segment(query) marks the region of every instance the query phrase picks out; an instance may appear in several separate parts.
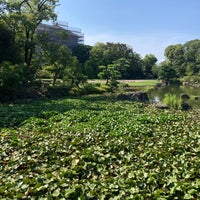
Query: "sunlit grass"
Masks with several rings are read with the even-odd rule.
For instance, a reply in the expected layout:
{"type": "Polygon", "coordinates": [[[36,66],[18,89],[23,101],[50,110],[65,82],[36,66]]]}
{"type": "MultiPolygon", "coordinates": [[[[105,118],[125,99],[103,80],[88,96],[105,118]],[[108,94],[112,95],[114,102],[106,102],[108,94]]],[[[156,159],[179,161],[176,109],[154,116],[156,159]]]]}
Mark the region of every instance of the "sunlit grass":
{"type": "Polygon", "coordinates": [[[159,82],[160,84],[160,81],[155,79],[151,80],[124,80],[120,81],[121,83],[128,84],[130,86],[154,86],[158,84],[159,82]]]}

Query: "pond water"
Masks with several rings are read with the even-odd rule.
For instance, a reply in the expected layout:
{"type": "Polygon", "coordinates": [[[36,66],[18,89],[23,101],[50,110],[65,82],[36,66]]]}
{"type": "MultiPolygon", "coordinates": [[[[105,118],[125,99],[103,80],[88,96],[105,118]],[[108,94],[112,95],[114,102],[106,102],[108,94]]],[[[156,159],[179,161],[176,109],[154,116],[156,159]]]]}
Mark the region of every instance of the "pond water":
{"type": "Polygon", "coordinates": [[[189,104],[194,108],[196,109],[200,109],[200,88],[197,88],[186,86],[170,85],[172,86],[158,87],[157,87],[148,91],[148,95],[150,100],[156,102],[163,102],[165,95],[168,94],[176,95],[177,98],[180,98],[180,95],[183,94],[187,94],[191,97],[190,98],[187,102],[189,104]],[[199,97],[198,100],[193,99],[196,97],[199,97]]]}

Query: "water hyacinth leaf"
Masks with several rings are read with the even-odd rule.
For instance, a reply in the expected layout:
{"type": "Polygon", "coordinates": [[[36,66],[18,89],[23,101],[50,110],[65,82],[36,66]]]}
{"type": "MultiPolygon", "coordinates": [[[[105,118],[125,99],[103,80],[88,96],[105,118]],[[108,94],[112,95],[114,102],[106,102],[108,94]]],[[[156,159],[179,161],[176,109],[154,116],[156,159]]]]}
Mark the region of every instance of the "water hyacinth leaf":
{"type": "MultiPolygon", "coordinates": [[[[84,97],[80,99],[64,99],[23,104],[23,108],[18,104],[9,109],[9,118],[17,118],[14,113],[19,112],[18,125],[14,127],[9,127],[8,118],[2,118],[7,125],[0,132],[0,199],[10,199],[21,198],[40,199],[85,199],[89,198],[126,199],[171,199],[175,198],[184,199],[198,199],[200,182],[199,177],[199,148],[200,144],[199,135],[200,112],[192,110],[188,112],[169,110],[159,110],[152,108],[148,105],[134,102],[124,102],[106,99],[89,97],[84,97]]],[[[5,113],[8,106],[2,107],[5,113]]]]}
{"type": "Polygon", "coordinates": [[[190,194],[185,194],[183,198],[184,199],[193,199],[194,197],[190,194]]]}
{"type": "Polygon", "coordinates": [[[53,192],[52,196],[54,197],[58,197],[60,194],[60,188],[58,188],[53,192]]]}

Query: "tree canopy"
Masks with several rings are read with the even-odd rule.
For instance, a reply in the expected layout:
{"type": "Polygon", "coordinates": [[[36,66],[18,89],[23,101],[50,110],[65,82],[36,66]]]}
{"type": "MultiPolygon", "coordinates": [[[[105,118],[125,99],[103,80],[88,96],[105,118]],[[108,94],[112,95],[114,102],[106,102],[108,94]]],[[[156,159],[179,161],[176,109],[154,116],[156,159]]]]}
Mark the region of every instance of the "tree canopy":
{"type": "Polygon", "coordinates": [[[170,63],[172,67],[175,71],[175,76],[181,78],[189,74],[191,75],[195,75],[199,73],[200,71],[200,40],[198,39],[194,40],[189,41],[182,45],[182,44],[171,45],[166,48],[165,51],[166,60],[170,63]]]}
{"type": "Polygon", "coordinates": [[[157,61],[157,59],[153,54],[149,54],[147,55],[142,59],[143,63],[143,71],[146,78],[153,78],[154,76],[152,69],[155,65],[157,61]]]}
{"type": "Polygon", "coordinates": [[[193,76],[198,77],[200,72],[200,40],[198,39],[189,41],[184,44],[172,44],[165,48],[165,61],[159,64],[157,62],[157,58],[152,54],[145,55],[143,58],[137,53],[128,44],[108,42],[107,43],[97,42],[94,46],[84,45],[78,45],[70,49],[65,42],[68,37],[67,32],[63,31],[56,31],[56,42],[51,40],[47,32],[39,35],[38,28],[41,23],[50,21],[55,23],[57,19],[55,9],[60,0],[0,0],[0,13],[1,17],[0,22],[0,88],[9,87],[13,89],[13,87],[29,87],[32,83],[42,79],[51,79],[52,85],[56,85],[56,82],[59,78],[63,85],[68,83],[78,86],[87,79],[105,78],[108,85],[117,86],[117,79],[145,79],[158,78],[169,81],[176,79],[181,79],[193,76]]]}
{"type": "Polygon", "coordinates": [[[27,80],[30,80],[35,70],[32,64],[33,55],[35,51],[36,43],[37,45],[36,38],[36,30],[39,24],[43,21],[55,20],[57,16],[54,11],[57,4],[58,0],[17,0],[13,1],[1,0],[0,5],[1,20],[5,23],[9,31],[12,35],[15,45],[19,46],[21,50],[21,54],[23,55],[24,59],[23,59],[27,66],[27,80]]]}
{"type": "Polygon", "coordinates": [[[90,52],[90,56],[88,60],[85,64],[86,71],[90,72],[87,74],[89,78],[97,78],[98,73],[100,72],[99,70],[99,66],[106,66],[120,60],[124,59],[129,63],[129,67],[126,68],[126,70],[119,69],[121,74],[121,78],[126,78],[131,79],[136,78],[140,78],[143,76],[142,71],[142,61],[140,55],[134,52],[132,48],[126,44],[120,43],[97,43],[97,44],[93,46],[90,52]]]}

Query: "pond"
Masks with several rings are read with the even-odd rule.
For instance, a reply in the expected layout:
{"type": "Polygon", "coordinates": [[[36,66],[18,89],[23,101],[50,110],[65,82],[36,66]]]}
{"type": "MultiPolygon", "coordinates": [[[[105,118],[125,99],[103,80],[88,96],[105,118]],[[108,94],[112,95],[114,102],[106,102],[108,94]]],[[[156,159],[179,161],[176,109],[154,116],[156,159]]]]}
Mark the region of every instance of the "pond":
{"type": "Polygon", "coordinates": [[[200,109],[200,88],[196,88],[187,86],[170,85],[170,86],[161,87],[157,87],[148,91],[148,95],[150,100],[156,102],[163,102],[164,99],[166,94],[169,94],[176,95],[177,98],[180,98],[180,95],[183,94],[188,94],[190,97],[188,101],[187,99],[187,103],[192,106],[192,108],[196,109],[200,109]],[[199,97],[198,100],[195,100],[195,97],[199,97]]]}

